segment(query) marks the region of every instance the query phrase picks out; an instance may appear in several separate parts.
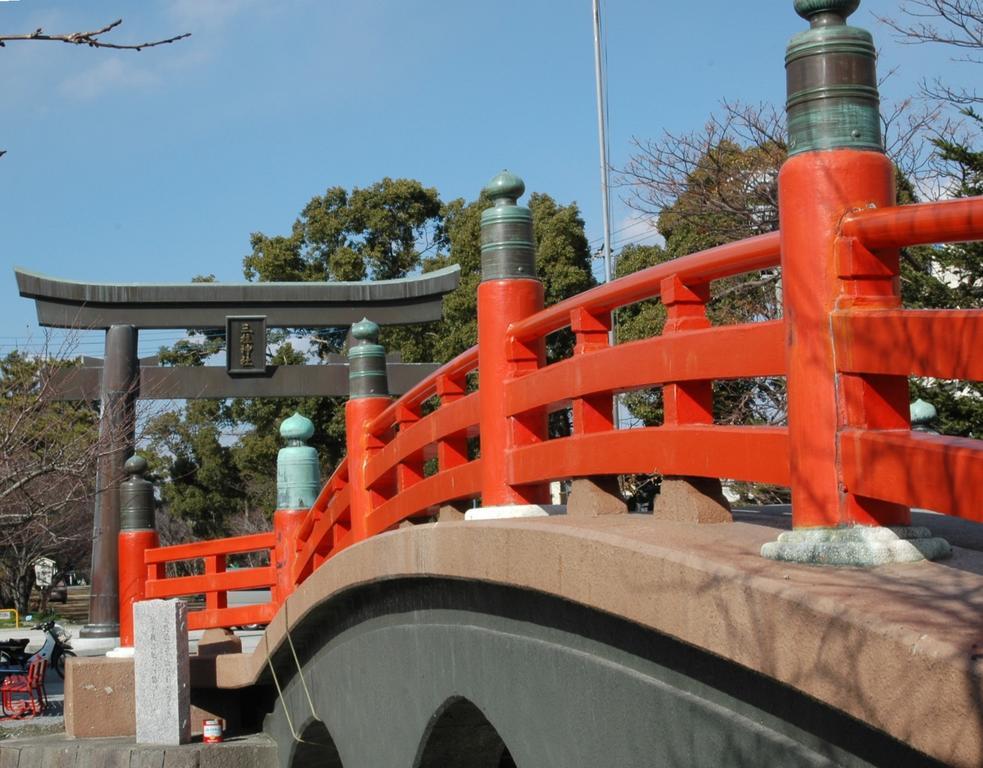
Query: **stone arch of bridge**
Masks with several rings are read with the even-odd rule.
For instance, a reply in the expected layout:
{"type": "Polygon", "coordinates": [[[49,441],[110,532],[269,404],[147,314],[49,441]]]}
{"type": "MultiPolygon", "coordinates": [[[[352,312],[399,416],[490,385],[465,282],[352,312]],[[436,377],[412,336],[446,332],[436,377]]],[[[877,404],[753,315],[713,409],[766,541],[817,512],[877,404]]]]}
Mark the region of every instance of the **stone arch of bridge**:
{"type": "Polygon", "coordinates": [[[812,768],[931,765],[933,761],[786,686],[662,634],[551,595],[473,580],[420,577],[364,581],[322,599],[289,624],[296,660],[289,647],[272,652],[282,689],[263,725],[279,746],[281,768],[296,768],[299,753],[288,726],[306,717],[318,717],[333,736],[344,768],[427,768],[438,765],[468,768],[496,768],[553,765],[581,768],[600,765],[731,766],[738,768],[812,768]]]}
{"type": "Polygon", "coordinates": [[[453,696],[445,701],[434,714],[425,733],[416,759],[413,764],[413,768],[445,768],[450,765],[459,768],[515,768],[515,763],[509,750],[498,731],[478,706],[465,697],[453,696]]]}
{"type": "Polygon", "coordinates": [[[321,720],[312,719],[300,730],[300,740],[295,743],[290,762],[291,768],[343,768],[343,764],[340,758],[335,742],[325,724],[321,720]]]}

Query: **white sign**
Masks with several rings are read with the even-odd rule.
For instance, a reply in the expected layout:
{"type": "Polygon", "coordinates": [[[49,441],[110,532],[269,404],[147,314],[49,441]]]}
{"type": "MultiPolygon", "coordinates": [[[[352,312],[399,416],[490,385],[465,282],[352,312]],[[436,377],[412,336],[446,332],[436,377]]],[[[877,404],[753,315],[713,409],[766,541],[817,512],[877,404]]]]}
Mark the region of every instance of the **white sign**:
{"type": "Polygon", "coordinates": [[[9,610],[0,610],[0,621],[8,621],[13,619],[13,612],[9,610]]]}
{"type": "Polygon", "coordinates": [[[36,581],[37,585],[41,587],[47,587],[51,585],[55,573],[56,561],[43,557],[35,561],[34,565],[36,581]]]}

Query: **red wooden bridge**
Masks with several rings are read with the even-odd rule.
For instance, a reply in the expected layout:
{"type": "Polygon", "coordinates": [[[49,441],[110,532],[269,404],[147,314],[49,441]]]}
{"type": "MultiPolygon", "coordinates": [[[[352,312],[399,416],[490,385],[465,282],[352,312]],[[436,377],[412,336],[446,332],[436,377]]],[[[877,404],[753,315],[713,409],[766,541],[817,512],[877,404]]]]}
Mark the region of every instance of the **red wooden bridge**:
{"type": "Polygon", "coordinates": [[[912,507],[983,523],[983,441],[912,431],[909,419],[909,376],[983,381],[983,311],[905,309],[899,291],[899,248],[983,239],[983,197],[897,207],[893,163],[881,152],[870,36],[843,23],[857,2],[796,2],[813,25],[789,46],[790,157],[779,174],[780,231],[661,263],[544,309],[521,180],[507,173],[494,179],[482,223],[483,280],[478,289],[478,343],[397,400],[386,396],[371,327],[356,328],[352,399],[346,405],[347,454],[310,508],[277,510],[271,533],[156,548],[151,534],[121,534],[121,590],[124,643],[132,637],[132,600],[205,594],[205,607],[189,615],[191,629],[269,623],[267,638],[254,660],[226,673],[228,686],[277,685],[266,728],[283,742],[283,765],[655,765],[983,765],[983,689],[979,672],[981,557],[958,542],[949,564],[913,563],[952,555],[949,543],[912,523],[912,507]],[[546,514],[550,481],[585,478],[599,495],[612,475],[658,472],[703,504],[708,477],[790,487],[792,532],[741,523],[703,527],[633,515],[592,518],[589,502],[573,514],[522,520],[516,514],[546,514]],[[705,311],[714,281],[766,269],[781,269],[783,319],[712,326],[705,311]],[[713,382],[758,377],[785,377],[788,395],[787,426],[714,424],[713,382]],[[661,336],[611,346],[608,334],[616,309],[656,298],[669,313],[661,336]],[[661,386],[665,416],[661,426],[618,430],[612,419],[615,394],[661,386]],[[619,671],[644,663],[674,671],[674,703],[645,727],[646,694],[619,671]],[[546,365],[545,338],[567,328],[577,337],[572,356],[546,365]],[[549,439],[546,416],[566,407],[572,410],[572,435],[549,439]],[[269,588],[269,603],[230,607],[230,591],[269,588]],[[268,566],[227,570],[230,555],[268,551],[268,566]],[[471,505],[503,520],[445,522],[401,528],[405,522],[449,521],[471,505]],[[203,575],[168,577],[167,564],[203,560],[203,575]],[[414,635],[392,617],[427,616],[414,635]],[[402,762],[392,755],[412,742],[422,744],[402,762]],[[868,569],[814,568],[809,564],[880,566],[868,569]],[[622,762],[640,750],[663,757],[622,762]],[[372,747],[376,727],[391,747],[372,747]],[[512,653],[504,636],[516,638],[523,654],[512,653]],[[539,723],[533,736],[521,730],[531,717],[539,723]]]}

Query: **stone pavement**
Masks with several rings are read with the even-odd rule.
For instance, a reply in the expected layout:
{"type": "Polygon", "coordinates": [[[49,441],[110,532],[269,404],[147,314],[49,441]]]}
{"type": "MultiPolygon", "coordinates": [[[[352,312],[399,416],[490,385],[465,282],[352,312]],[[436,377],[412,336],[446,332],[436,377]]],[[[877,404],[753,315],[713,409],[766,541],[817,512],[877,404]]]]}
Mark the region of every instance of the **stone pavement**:
{"type": "Polygon", "coordinates": [[[71,740],[62,735],[56,735],[0,741],[0,768],[276,768],[276,746],[270,738],[262,734],[231,738],[219,744],[194,743],[180,746],[136,745],[133,739],[99,739],[71,740]]]}

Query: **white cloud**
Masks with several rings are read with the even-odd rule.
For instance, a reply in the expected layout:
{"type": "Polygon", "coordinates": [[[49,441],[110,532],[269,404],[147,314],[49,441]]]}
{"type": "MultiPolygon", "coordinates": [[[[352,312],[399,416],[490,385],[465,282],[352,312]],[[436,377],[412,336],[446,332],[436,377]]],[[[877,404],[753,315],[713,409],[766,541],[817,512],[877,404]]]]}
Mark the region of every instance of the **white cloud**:
{"type": "Polygon", "coordinates": [[[629,244],[664,245],[664,239],[658,232],[655,226],[656,222],[655,218],[648,216],[628,215],[619,221],[612,233],[612,238],[616,251],[629,244]]]}
{"type": "Polygon", "coordinates": [[[63,94],[71,98],[84,101],[100,97],[104,92],[144,88],[156,84],[159,78],[155,73],[137,66],[135,62],[119,57],[105,58],[98,63],[66,78],[59,87],[63,94]]]}
{"type": "Polygon", "coordinates": [[[258,4],[258,0],[173,0],[168,10],[175,21],[193,33],[208,29],[214,29],[222,26],[235,16],[250,7],[258,4]]]}

